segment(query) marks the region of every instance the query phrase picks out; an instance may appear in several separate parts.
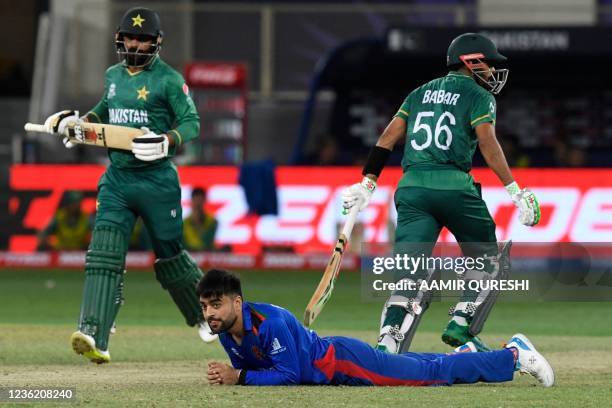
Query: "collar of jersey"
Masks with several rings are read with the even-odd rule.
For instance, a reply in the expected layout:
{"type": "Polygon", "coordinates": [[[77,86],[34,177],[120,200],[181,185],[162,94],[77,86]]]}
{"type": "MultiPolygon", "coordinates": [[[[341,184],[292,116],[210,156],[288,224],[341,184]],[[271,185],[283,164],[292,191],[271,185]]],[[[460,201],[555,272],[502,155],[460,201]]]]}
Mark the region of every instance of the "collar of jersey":
{"type": "Polygon", "coordinates": [[[467,75],[454,71],[450,71],[447,76],[461,77],[473,80],[473,78],[467,75]]]}
{"type": "Polygon", "coordinates": [[[245,331],[251,331],[252,329],[252,323],[250,309],[248,302],[243,302],[242,310],[243,316],[243,326],[245,331]]]}

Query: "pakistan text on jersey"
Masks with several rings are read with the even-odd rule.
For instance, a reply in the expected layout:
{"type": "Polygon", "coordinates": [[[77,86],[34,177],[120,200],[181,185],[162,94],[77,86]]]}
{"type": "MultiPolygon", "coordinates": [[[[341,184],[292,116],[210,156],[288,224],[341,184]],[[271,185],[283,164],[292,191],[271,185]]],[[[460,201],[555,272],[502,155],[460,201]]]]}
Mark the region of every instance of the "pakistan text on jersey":
{"type": "Polygon", "coordinates": [[[111,108],[109,110],[109,115],[110,123],[113,124],[138,123],[145,124],[149,123],[148,120],[148,115],[146,110],[127,109],[111,108]]]}
{"type": "Polygon", "coordinates": [[[455,106],[461,94],[447,92],[443,90],[439,90],[435,91],[427,90],[424,94],[423,98],[422,103],[431,103],[440,104],[451,105],[455,106]]]}

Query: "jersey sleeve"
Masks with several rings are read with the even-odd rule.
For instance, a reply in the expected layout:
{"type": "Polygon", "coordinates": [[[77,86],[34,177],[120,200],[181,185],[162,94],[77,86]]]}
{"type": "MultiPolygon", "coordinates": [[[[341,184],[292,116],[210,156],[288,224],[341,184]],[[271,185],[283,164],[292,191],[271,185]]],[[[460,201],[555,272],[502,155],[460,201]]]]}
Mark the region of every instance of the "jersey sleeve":
{"type": "Polygon", "coordinates": [[[231,345],[227,344],[220,336],[220,340],[223,347],[226,353],[230,359],[230,361],[232,365],[235,369],[243,369],[244,365],[243,366],[243,361],[234,354],[231,349],[231,345]]]}
{"type": "Polygon", "coordinates": [[[474,100],[470,114],[470,124],[472,128],[474,128],[483,123],[490,122],[495,126],[496,120],[496,101],[493,95],[485,91],[485,92],[478,94],[474,100]]]}
{"type": "Polygon", "coordinates": [[[167,100],[175,118],[175,127],[166,133],[173,135],[176,146],[197,138],[199,135],[200,123],[200,119],[193,101],[189,93],[189,89],[181,75],[175,72],[171,77],[167,84],[166,92],[167,100]]]}
{"type": "Polygon", "coordinates": [[[109,118],[108,111],[108,101],[107,97],[109,80],[108,82],[108,70],[107,72],[105,80],[105,85],[104,92],[99,102],[85,115],[90,122],[101,123],[108,123],[109,118]]]}
{"type": "Polygon", "coordinates": [[[408,121],[408,119],[410,111],[410,102],[412,94],[411,92],[411,94],[407,96],[395,115],[393,116],[395,117],[399,117],[403,119],[404,121],[408,121]]]}
{"type": "Polygon", "coordinates": [[[264,370],[248,370],[244,376],[244,385],[294,385],[299,383],[300,375],[300,368],[299,357],[295,345],[295,341],[285,321],[279,318],[269,318],[261,325],[259,335],[264,353],[271,360],[273,364],[271,368],[264,370]]]}

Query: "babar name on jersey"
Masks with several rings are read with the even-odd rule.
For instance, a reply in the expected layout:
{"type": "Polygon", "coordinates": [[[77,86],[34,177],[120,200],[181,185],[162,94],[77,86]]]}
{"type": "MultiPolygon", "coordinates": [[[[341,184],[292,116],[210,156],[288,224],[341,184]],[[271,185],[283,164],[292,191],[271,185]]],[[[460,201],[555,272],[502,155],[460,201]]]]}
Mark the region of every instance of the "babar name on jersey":
{"type": "Polygon", "coordinates": [[[133,123],[148,124],[148,114],[147,110],[137,109],[110,108],[109,109],[109,120],[111,124],[120,124],[133,123]]]}
{"type": "Polygon", "coordinates": [[[427,90],[423,96],[422,103],[425,104],[425,103],[442,104],[456,106],[457,102],[461,95],[457,93],[453,93],[442,90],[434,90],[436,91],[427,90]]]}

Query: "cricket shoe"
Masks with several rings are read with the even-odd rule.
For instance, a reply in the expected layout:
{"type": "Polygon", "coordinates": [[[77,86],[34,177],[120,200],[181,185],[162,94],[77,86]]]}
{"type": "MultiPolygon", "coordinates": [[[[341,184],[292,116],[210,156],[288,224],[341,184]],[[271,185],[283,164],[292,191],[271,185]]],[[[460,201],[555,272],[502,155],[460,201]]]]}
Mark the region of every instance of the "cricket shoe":
{"type": "Polygon", "coordinates": [[[544,387],[549,387],[553,386],[555,379],[554,371],[549,363],[535,348],[528,338],[522,334],[518,333],[513,336],[510,341],[505,347],[510,348],[514,347],[518,352],[518,356],[516,364],[516,368],[521,373],[526,373],[531,375],[537,379],[544,387]]]}
{"type": "Polygon", "coordinates": [[[217,340],[218,336],[217,334],[213,334],[207,321],[201,321],[198,326],[198,332],[201,339],[206,343],[211,343],[217,340]]]}
{"type": "Polygon", "coordinates": [[[91,336],[76,330],[71,337],[71,344],[74,351],[78,354],[84,356],[94,363],[101,364],[110,362],[111,359],[108,351],[99,350],[95,345],[95,339],[91,336]]]}
{"type": "Polygon", "coordinates": [[[469,326],[464,326],[459,324],[453,320],[450,320],[442,335],[442,341],[447,344],[453,347],[459,347],[469,342],[473,343],[473,344],[479,352],[492,351],[478,336],[472,336],[469,332],[469,326]]]}
{"type": "Polygon", "coordinates": [[[392,326],[386,326],[381,329],[381,333],[377,341],[377,345],[375,347],[376,350],[382,351],[386,353],[393,354],[398,354],[400,351],[401,342],[404,340],[404,335],[401,333],[399,325],[392,326]]]}

